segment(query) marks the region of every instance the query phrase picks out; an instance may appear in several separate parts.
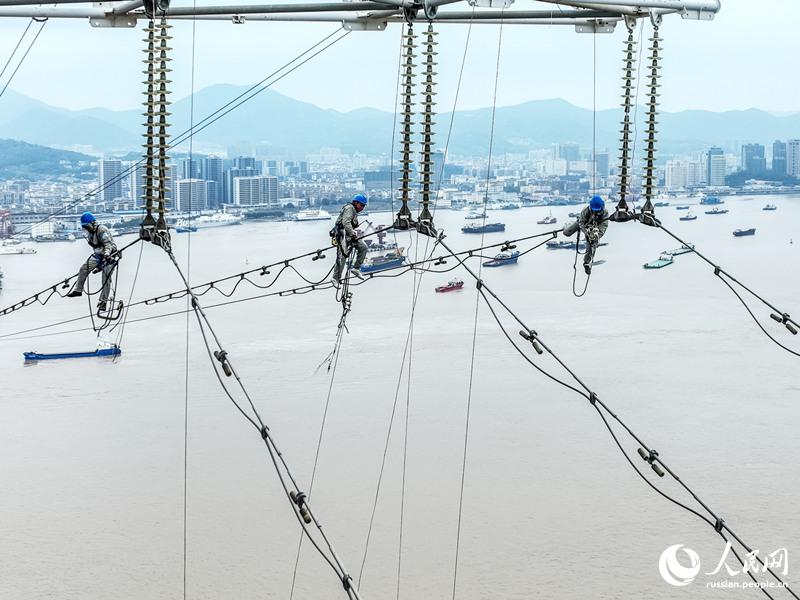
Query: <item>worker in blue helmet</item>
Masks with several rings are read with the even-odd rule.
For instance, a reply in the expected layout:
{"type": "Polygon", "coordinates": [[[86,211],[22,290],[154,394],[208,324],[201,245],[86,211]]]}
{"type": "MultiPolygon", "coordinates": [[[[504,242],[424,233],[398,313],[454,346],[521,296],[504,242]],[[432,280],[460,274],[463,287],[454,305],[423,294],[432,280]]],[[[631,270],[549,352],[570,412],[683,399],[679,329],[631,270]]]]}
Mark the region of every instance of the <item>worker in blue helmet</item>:
{"type": "Polygon", "coordinates": [[[594,195],[590,201],[588,206],[584,207],[579,216],[578,225],[585,237],[586,241],[586,249],[583,262],[586,275],[590,274],[595,253],[600,240],[606,232],[608,225],[609,214],[605,207],[605,201],[598,195],[594,195]]]}
{"type": "Polygon", "coordinates": [[[343,206],[338,217],[334,228],[331,232],[334,243],[337,247],[337,257],[332,280],[336,286],[341,281],[348,257],[351,251],[355,249],[356,255],[350,269],[350,274],[358,278],[363,279],[360,268],[366,258],[367,247],[363,240],[359,239],[356,230],[359,226],[357,215],[364,210],[368,203],[367,197],[362,194],[356,194],[349,203],[343,206]]]}
{"type": "Polygon", "coordinates": [[[99,224],[93,214],[89,212],[84,212],[80,219],[81,225],[85,232],[87,241],[93,249],[93,254],[84,262],[79,271],[77,280],[66,296],[71,297],[78,297],[82,296],[85,283],[89,274],[102,272],[102,285],[98,302],[98,310],[102,312],[107,310],[107,304],[111,288],[111,277],[117,265],[117,249],[110,231],[105,225],[99,224]]]}

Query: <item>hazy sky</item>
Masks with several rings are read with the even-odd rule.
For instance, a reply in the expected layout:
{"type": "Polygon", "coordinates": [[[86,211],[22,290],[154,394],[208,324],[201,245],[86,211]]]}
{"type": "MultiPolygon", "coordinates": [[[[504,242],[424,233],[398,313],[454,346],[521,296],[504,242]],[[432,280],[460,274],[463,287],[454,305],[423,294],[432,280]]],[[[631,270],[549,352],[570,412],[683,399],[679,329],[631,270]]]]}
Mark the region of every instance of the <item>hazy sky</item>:
{"type": "MultiPolygon", "coordinates": [[[[721,110],[755,108],[785,112],[800,112],[800,79],[798,75],[797,25],[800,21],[800,0],[722,0],[723,9],[713,22],[686,21],[675,15],[666,18],[661,30],[664,41],[662,104],[664,110],[700,109],[721,110]]],[[[138,108],[141,98],[142,25],[137,29],[94,29],[85,20],[50,20],[11,88],[62,108],[104,107],[114,109],[138,108]]],[[[510,105],[533,99],[561,97],[582,107],[592,107],[592,35],[576,34],[571,27],[506,25],[503,32],[498,105],[510,105]]],[[[393,110],[400,26],[395,24],[382,32],[355,32],[276,85],[274,90],[323,107],[346,110],[365,106],[393,110]]],[[[237,26],[225,21],[196,21],[195,87],[199,88],[218,83],[249,84],[260,79],[335,28],[336,24],[298,24],[251,22],[237,26]]],[[[491,104],[499,25],[475,25],[472,32],[459,108],[475,108],[491,104]]],[[[613,35],[597,35],[597,108],[608,108],[618,105],[624,27],[619,25],[613,35]]],[[[467,25],[442,25],[439,29],[440,111],[451,108],[467,30],[467,25]]],[[[178,22],[173,30],[175,99],[190,93],[192,23],[178,22]]],[[[28,22],[23,18],[0,19],[0,64],[4,62],[28,22]]],[[[512,9],[543,8],[537,2],[517,0],[512,9]]]]}

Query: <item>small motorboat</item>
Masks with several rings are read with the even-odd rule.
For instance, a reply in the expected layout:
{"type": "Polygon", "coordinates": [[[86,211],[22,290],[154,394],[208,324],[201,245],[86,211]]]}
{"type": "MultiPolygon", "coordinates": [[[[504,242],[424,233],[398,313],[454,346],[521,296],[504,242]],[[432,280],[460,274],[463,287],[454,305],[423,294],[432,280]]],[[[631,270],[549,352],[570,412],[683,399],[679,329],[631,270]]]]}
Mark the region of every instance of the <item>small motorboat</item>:
{"type": "Polygon", "coordinates": [[[601,265],[606,263],[606,260],[604,259],[598,259],[600,260],[595,260],[592,262],[592,266],[596,266],[601,265]]]}
{"type": "Polygon", "coordinates": [[[483,263],[483,267],[498,267],[517,263],[520,252],[516,251],[511,252],[505,251],[498,253],[493,259],[483,263]]]}
{"type": "Polygon", "coordinates": [[[740,229],[737,229],[733,231],[733,236],[738,237],[751,236],[755,235],[756,230],[755,228],[751,228],[749,229],[744,230],[740,229]]]}
{"type": "Polygon", "coordinates": [[[654,204],[654,207],[666,207],[670,206],[670,203],[665,201],[659,201],[654,204]]]}
{"type": "Polygon", "coordinates": [[[537,220],[537,224],[548,225],[557,223],[557,218],[551,214],[538,221],[537,220]]]}
{"type": "Polygon", "coordinates": [[[761,209],[764,211],[773,211],[777,210],[777,206],[773,204],[768,204],[761,209]]]}
{"type": "Polygon", "coordinates": [[[451,280],[445,285],[436,287],[435,290],[437,293],[441,293],[459,290],[463,288],[464,284],[463,280],[451,280]]]}
{"type": "Polygon", "coordinates": [[[691,206],[687,205],[680,205],[675,207],[676,210],[689,210],[691,206]]]}
{"type": "Polygon", "coordinates": [[[680,221],[692,221],[697,219],[698,217],[692,213],[690,212],[685,215],[679,218],[680,221]]]}
{"type": "Polygon", "coordinates": [[[674,260],[672,256],[664,255],[662,254],[657,260],[646,263],[642,266],[646,269],[660,269],[673,264],[674,260]]]}
{"type": "Polygon", "coordinates": [[[182,226],[177,226],[175,229],[176,233],[186,233],[191,232],[193,233],[198,231],[198,228],[196,226],[184,225],[182,226]]]}
{"type": "Polygon", "coordinates": [[[485,211],[478,212],[476,211],[472,211],[464,217],[467,220],[476,220],[483,219],[487,218],[487,215],[485,211]]]}
{"type": "Polygon", "coordinates": [[[687,244],[683,245],[679,248],[662,252],[662,255],[671,256],[673,257],[693,252],[694,250],[694,244],[687,244]]]}
{"type": "Polygon", "coordinates": [[[568,215],[569,218],[578,218],[580,215],[580,213],[578,212],[572,212],[568,213],[568,215]]]}
{"type": "Polygon", "coordinates": [[[54,353],[50,354],[40,353],[33,351],[24,353],[25,362],[34,362],[42,360],[53,360],[79,358],[110,357],[115,357],[122,354],[121,348],[115,346],[107,348],[101,348],[94,351],[88,352],[54,353]]]}
{"type": "Polygon", "coordinates": [[[705,214],[711,215],[715,215],[724,214],[730,212],[728,211],[730,210],[722,208],[716,207],[708,211],[705,211],[705,214]]]}

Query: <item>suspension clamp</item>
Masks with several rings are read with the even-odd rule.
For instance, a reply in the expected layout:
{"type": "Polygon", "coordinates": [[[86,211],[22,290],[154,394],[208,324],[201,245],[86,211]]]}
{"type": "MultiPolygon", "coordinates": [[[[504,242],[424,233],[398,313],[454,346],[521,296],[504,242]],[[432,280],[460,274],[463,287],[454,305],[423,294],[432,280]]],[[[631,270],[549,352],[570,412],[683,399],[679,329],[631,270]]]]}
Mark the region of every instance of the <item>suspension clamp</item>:
{"type": "Polygon", "coordinates": [[[721,533],[724,527],[724,520],[718,517],[715,519],[714,529],[717,533],[721,533]]]}
{"type": "Polygon", "coordinates": [[[770,317],[777,322],[783,324],[793,335],[797,335],[798,331],[790,321],[790,315],[787,313],[783,313],[780,315],[771,312],[770,317]]]}
{"type": "Polygon", "coordinates": [[[293,489],[289,494],[291,499],[296,505],[298,509],[300,515],[303,519],[306,524],[310,524],[312,521],[311,517],[306,507],[306,494],[301,491],[295,492],[293,489]]]}
{"type": "Polygon", "coordinates": [[[635,218],[641,223],[648,226],[656,227],[660,226],[660,222],[655,216],[652,210],[648,211],[643,209],[635,218]]]}
{"type": "Polygon", "coordinates": [[[543,350],[537,340],[537,332],[533,330],[520,330],[519,335],[531,343],[534,349],[539,355],[543,354],[543,350]]]}
{"type": "Polygon", "coordinates": [[[317,261],[317,260],[325,258],[325,255],[324,255],[322,250],[317,250],[316,256],[312,257],[312,261],[317,261]]]}
{"type": "Polygon", "coordinates": [[[345,573],[342,577],[342,581],[345,591],[349,591],[352,587],[352,578],[349,574],[345,573]]]}
{"type": "Polygon", "coordinates": [[[653,471],[660,477],[664,477],[664,472],[661,468],[656,461],[659,455],[657,451],[653,449],[646,451],[640,447],[637,451],[640,456],[645,462],[649,463],[653,471]]]}
{"type": "Polygon", "coordinates": [[[590,404],[595,405],[598,399],[598,395],[594,392],[590,392],[589,400],[590,404]]]}
{"type": "Polygon", "coordinates": [[[503,252],[508,251],[517,248],[516,244],[513,244],[509,241],[505,241],[503,247],[502,245],[501,252],[503,252]]]}
{"type": "Polygon", "coordinates": [[[263,425],[260,431],[262,439],[266,441],[269,435],[269,430],[267,426],[263,425]]]}
{"type": "Polygon", "coordinates": [[[226,376],[229,377],[232,375],[232,371],[227,359],[227,352],[223,350],[216,350],[213,354],[216,359],[220,362],[223,370],[226,376]]]}

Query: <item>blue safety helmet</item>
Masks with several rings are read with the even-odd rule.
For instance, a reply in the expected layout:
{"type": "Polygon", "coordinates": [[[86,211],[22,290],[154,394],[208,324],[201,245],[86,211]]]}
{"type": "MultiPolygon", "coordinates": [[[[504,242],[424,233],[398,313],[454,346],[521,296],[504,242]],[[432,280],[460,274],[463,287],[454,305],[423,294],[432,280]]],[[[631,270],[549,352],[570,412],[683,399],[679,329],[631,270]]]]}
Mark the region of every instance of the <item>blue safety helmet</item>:
{"type": "Polygon", "coordinates": [[[366,196],[362,194],[357,194],[353,196],[352,202],[358,202],[365,206],[369,203],[366,196]]]}
{"type": "Polygon", "coordinates": [[[605,203],[603,199],[599,195],[595,195],[591,200],[589,204],[590,208],[593,212],[602,212],[605,208],[605,203]]]}
{"type": "Polygon", "coordinates": [[[94,216],[91,212],[86,212],[84,213],[83,213],[80,220],[81,222],[81,226],[83,227],[90,224],[94,223],[96,220],[94,216]]]}

